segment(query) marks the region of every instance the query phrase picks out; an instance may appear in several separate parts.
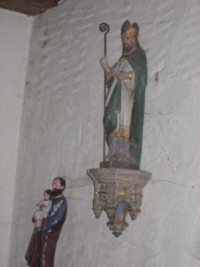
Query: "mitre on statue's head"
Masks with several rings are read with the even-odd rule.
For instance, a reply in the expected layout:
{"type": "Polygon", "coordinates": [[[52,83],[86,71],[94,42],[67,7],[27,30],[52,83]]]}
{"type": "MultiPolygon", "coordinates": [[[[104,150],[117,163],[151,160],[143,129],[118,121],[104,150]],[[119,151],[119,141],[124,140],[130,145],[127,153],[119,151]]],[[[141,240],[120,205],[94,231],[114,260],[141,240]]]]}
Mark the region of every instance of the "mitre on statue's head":
{"type": "Polygon", "coordinates": [[[139,31],[139,27],[137,23],[135,21],[132,25],[127,19],[122,25],[121,30],[121,34],[127,34],[132,36],[136,38],[138,37],[139,31]]]}

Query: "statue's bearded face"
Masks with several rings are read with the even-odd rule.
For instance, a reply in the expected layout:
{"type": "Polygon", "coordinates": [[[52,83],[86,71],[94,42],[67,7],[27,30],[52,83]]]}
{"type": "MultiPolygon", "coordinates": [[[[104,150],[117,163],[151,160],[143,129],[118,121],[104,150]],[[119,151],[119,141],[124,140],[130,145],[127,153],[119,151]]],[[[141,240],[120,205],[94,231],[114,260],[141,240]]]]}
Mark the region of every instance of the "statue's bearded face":
{"type": "Polygon", "coordinates": [[[121,39],[122,39],[123,53],[124,54],[126,54],[130,52],[136,47],[136,43],[134,37],[130,36],[132,35],[126,34],[122,34],[121,39]]]}

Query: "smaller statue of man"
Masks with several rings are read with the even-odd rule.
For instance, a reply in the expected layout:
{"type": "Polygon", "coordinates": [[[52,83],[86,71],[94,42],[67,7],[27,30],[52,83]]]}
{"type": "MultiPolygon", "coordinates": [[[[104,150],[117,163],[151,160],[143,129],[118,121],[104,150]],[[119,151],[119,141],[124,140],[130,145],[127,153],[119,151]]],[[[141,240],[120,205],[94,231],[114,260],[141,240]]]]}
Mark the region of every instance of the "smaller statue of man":
{"type": "Polygon", "coordinates": [[[145,91],[147,80],[147,65],[145,52],[141,47],[138,40],[139,28],[136,22],[132,24],[129,21],[125,21],[121,28],[121,36],[123,49],[122,51],[122,55],[113,67],[110,67],[106,55],[100,61],[100,62],[106,74],[106,80],[108,91],[105,104],[105,111],[103,120],[106,139],[108,146],[108,152],[106,156],[106,162],[110,162],[110,166],[120,168],[139,169],[141,157],[143,129],[144,113],[145,91]]]}
{"type": "Polygon", "coordinates": [[[54,178],[52,183],[51,202],[51,206],[46,216],[41,216],[37,219],[33,218],[34,226],[35,226],[28,248],[25,257],[26,261],[27,259],[27,264],[31,267],[54,267],[54,258],[56,247],[60,234],[61,230],[66,218],[67,212],[67,199],[64,197],[63,192],[66,186],[66,182],[64,178],[60,177],[54,178]]]}

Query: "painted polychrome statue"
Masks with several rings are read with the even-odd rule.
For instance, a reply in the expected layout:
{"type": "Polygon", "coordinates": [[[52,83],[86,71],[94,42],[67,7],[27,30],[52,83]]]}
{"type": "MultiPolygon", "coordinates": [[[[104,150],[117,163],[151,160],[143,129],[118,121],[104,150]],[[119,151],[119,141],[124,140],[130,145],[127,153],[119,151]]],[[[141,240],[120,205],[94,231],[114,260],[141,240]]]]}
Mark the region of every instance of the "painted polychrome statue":
{"type": "Polygon", "coordinates": [[[100,62],[105,72],[106,78],[107,93],[106,95],[104,117],[103,121],[106,139],[108,146],[108,152],[106,155],[104,165],[108,163],[115,167],[133,169],[139,169],[141,157],[144,115],[145,93],[147,82],[147,64],[145,52],[141,47],[138,39],[139,31],[139,27],[136,22],[132,24],[128,21],[125,21],[121,27],[122,51],[122,55],[112,68],[108,65],[107,55],[101,58],[100,62]]]}

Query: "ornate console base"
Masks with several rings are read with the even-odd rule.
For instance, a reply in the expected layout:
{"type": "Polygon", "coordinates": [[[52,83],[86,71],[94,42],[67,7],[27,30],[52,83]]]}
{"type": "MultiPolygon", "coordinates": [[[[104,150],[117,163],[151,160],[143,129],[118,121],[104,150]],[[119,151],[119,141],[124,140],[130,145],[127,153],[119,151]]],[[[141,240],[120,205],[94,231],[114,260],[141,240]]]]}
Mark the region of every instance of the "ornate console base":
{"type": "Polygon", "coordinates": [[[87,173],[93,181],[94,189],[93,210],[96,218],[100,217],[103,210],[106,212],[109,220],[107,225],[112,232],[117,237],[122,234],[122,232],[128,225],[125,219],[127,212],[130,214],[132,220],[135,220],[137,216],[140,211],[140,207],[142,203],[142,191],[144,187],[150,178],[151,177],[151,173],[145,171],[139,170],[122,169],[108,168],[97,168],[95,169],[89,169],[87,173]]]}

